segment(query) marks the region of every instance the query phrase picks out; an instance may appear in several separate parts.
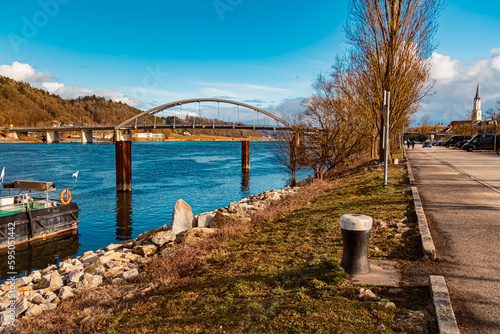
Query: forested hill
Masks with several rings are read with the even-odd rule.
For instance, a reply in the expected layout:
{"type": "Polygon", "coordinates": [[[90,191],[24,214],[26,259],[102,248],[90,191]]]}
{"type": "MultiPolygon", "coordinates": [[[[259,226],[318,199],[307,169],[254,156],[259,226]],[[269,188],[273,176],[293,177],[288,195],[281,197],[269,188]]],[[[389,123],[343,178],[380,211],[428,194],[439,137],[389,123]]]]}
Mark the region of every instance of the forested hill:
{"type": "Polygon", "coordinates": [[[13,80],[4,76],[0,76],[0,127],[8,127],[11,123],[14,126],[51,126],[57,121],[60,125],[71,124],[115,124],[119,121],[127,119],[142,111],[135,108],[119,102],[115,102],[101,97],[91,96],[87,96],[74,99],[63,99],[59,96],[55,95],[43,90],[31,87],[30,84],[13,80]]]}

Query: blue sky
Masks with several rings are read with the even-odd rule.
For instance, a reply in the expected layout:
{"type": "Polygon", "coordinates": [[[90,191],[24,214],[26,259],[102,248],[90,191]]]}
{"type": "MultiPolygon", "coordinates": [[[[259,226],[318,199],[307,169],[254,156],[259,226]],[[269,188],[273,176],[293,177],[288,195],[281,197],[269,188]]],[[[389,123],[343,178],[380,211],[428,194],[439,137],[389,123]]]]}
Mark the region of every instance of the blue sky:
{"type": "MultiPolygon", "coordinates": [[[[23,80],[65,97],[92,94],[100,95],[125,102],[143,109],[184,98],[203,97],[224,97],[253,104],[278,113],[284,110],[296,112],[301,99],[313,93],[311,85],[318,73],[328,73],[335,56],[346,48],[342,28],[347,12],[347,0],[278,1],[240,0],[146,1],[43,0],[4,2],[0,14],[0,74],[23,80]]],[[[435,93],[415,118],[416,124],[421,116],[428,115],[433,122],[445,122],[462,118],[471,107],[478,79],[481,83],[483,110],[494,106],[500,94],[500,4],[496,1],[475,1],[449,0],[439,20],[440,26],[437,36],[439,46],[436,51],[433,75],[436,79],[435,93]]]]}

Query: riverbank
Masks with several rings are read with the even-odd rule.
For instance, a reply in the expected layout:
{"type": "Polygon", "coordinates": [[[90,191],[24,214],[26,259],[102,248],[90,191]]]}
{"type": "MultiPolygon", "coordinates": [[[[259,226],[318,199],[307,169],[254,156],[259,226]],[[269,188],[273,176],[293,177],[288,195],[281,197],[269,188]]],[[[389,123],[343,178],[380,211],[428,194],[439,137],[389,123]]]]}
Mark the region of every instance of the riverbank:
{"type": "Polygon", "coordinates": [[[352,333],[386,331],[435,332],[435,322],[427,289],[402,285],[397,288],[388,288],[352,285],[338,264],[343,250],[338,218],[344,214],[357,212],[372,216],[374,220],[369,252],[370,258],[395,261],[403,268],[420,257],[419,239],[411,196],[407,190],[406,169],[401,165],[390,167],[389,188],[382,188],[382,169],[372,166],[358,173],[327,182],[306,185],[288,196],[260,195],[266,201],[273,197],[273,204],[260,211],[251,198],[227,206],[227,212],[251,211],[238,221],[221,223],[216,233],[202,240],[199,234],[186,237],[164,254],[150,256],[140,268],[140,273],[134,280],[105,285],[97,289],[87,289],[77,297],[64,300],[56,310],[21,321],[17,328],[19,332],[83,332],[103,331],[110,333],[135,332],[315,332],[319,331],[352,333]]]}
{"type": "MultiPolygon", "coordinates": [[[[133,138],[133,142],[174,142],[183,141],[187,142],[192,141],[272,141],[277,139],[262,137],[251,137],[241,138],[220,136],[202,135],[194,135],[190,136],[178,135],[171,135],[169,138],[160,140],[158,139],[133,138]]],[[[0,137],[0,143],[43,143],[42,139],[26,137],[22,139],[17,139],[5,137],[5,138],[0,137]]],[[[64,139],[59,142],[62,143],[80,143],[80,138],[64,139]]],[[[111,140],[98,140],[94,139],[94,142],[99,143],[111,143],[111,140]]]]}

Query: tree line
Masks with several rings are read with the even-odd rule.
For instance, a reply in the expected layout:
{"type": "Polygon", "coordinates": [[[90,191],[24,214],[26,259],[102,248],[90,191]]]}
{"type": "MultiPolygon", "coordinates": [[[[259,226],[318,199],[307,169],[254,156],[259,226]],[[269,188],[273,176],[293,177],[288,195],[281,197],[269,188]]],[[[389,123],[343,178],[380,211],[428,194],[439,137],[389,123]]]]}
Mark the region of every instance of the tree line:
{"type": "Polygon", "coordinates": [[[76,124],[116,124],[116,122],[125,120],[141,112],[141,111],[124,103],[111,101],[102,97],[92,96],[86,96],[75,99],[64,99],[57,95],[53,94],[41,89],[34,88],[28,83],[17,81],[0,75],[0,127],[7,127],[11,125],[16,126],[28,126],[32,127],[41,126],[52,126],[56,121],[59,125],[76,124]]]}
{"type": "Polygon", "coordinates": [[[280,150],[282,163],[292,176],[292,185],[295,181],[294,176],[299,168],[312,169],[316,178],[321,178],[338,167],[363,158],[377,159],[382,162],[384,154],[383,143],[385,118],[384,91],[390,92],[390,106],[389,129],[390,148],[395,148],[403,129],[409,125],[411,116],[420,109],[422,104],[431,91],[434,81],[430,78],[431,56],[436,47],[435,34],[438,28],[437,19],[443,7],[443,0],[352,0],[349,5],[348,16],[344,25],[345,39],[350,48],[336,56],[330,75],[319,75],[314,84],[315,94],[303,101],[305,112],[288,119],[294,126],[294,131],[284,136],[280,150]]]}
{"type": "MultiPolygon", "coordinates": [[[[93,95],[79,97],[75,99],[65,99],[41,89],[34,88],[28,83],[14,80],[0,75],[0,128],[7,128],[11,125],[15,127],[40,127],[58,125],[102,125],[117,124],[138,114],[142,111],[129,105],[93,95]]],[[[212,119],[190,116],[183,117],[173,116],[162,117],[148,115],[137,121],[141,124],[174,124],[205,124],[224,125],[230,127],[233,123],[212,119]]],[[[207,125],[207,129],[190,129],[190,134],[201,134],[236,138],[261,137],[263,133],[253,130],[225,129],[210,129],[207,125]]],[[[153,130],[164,134],[168,137],[172,130],[153,130]]],[[[182,134],[183,130],[176,131],[182,134]]]]}

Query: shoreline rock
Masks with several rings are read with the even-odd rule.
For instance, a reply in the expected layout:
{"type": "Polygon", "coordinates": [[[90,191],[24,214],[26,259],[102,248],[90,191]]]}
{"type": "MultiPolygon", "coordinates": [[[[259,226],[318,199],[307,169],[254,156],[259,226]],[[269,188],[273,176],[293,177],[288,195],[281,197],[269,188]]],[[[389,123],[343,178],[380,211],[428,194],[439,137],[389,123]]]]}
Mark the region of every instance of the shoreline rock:
{"type": "MultiPolygon", "coordinates": [[[[265,208],[277,201],[296,192],[297,188],[288,187],[283,189],[271,190],[230,203],[228,206],[194,216],[190,206],[181,199],[176,202],[169,227],[165,225],[158,228],[144,232],[134,239],[118,244],[111,244],[101,249],[94,251],[90,250],[75,258],[70,258],[62,261],[57,265],[51,265],[42,270],[35,270],[27,276],[16,279],[15,307],[16,319],[24,316],[35,317],[44,312],[55,309],[62,300],[74,298],[87,289],[95,289],[105,284],[119,284],[136,279],[140,274],[142,266],[150,262],[153,256],[164,256],[169,254],[176,246],[181,244],[194,246],[216,234],[218,229],[236,221],[251,223],[250,215],[257,211],[265,208]]],[[[11,282],[5,282],[0,288],[0,316],[8,312],[11,302],[8,298],[11,282]]],[[[6,323],[5,320],[0,326],[0,333],[4,331],[6,323]]]]}

